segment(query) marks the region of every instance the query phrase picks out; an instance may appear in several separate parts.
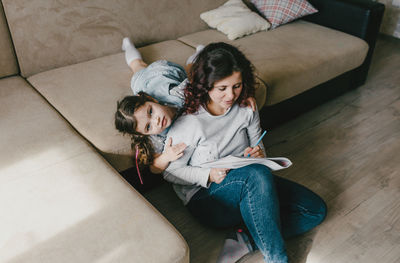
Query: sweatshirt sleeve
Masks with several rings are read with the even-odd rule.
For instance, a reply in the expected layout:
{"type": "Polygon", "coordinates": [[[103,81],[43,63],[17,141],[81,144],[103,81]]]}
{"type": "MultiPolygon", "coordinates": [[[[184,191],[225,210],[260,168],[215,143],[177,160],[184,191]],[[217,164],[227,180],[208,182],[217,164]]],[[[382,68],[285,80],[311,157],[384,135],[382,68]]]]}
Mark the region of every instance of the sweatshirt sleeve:
{"type": "MultiPolygon", "coordinates": [[[[261,131],[259,113],[257,108],[255,112],[252,112],[252,117],[250,118],[250,122],[247,131],[251,147],[254,147],[260,137],[262,133],[261,131]]],[[[259,144],[259,145],[264,153],[265,157],[266,155],[266,154],[264,146],[262,140],[259,144]]]]}
{"type": "Polygon", "coordinates": [[[186,144],[187,146],[182,157],[173,162],[171,162],[167,169],[163,172],[164,179],[175,184],[188,185],[198,185],[204,187],[208,187],[207,183],[208,183],[209,174],[211,169],[207,168],[193,167],[189,165],[190,160],[196,148],[198,141],[200,140],[201,134],[197,128],[198,126],[194,120],[193,116],[188,115],[178,118],[170,129],[167,135],[167,139],[172,138],[173,145],[182,142],[186,144]]]}

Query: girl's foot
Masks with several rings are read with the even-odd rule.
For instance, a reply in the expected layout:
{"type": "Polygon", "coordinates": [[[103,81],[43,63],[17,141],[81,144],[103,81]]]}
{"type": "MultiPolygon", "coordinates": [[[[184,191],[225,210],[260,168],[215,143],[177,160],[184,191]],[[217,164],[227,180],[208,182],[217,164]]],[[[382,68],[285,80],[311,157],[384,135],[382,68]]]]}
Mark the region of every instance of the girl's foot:
{"type": "Polygon", "coordinates": [[[130,66],[132,61],[138,59],[142,60],[141,54],[140,53],[133,44],[128,37],[125,37],[122,42],[122,50],[125,51],[125,55],[126,63],[130,66]]]}

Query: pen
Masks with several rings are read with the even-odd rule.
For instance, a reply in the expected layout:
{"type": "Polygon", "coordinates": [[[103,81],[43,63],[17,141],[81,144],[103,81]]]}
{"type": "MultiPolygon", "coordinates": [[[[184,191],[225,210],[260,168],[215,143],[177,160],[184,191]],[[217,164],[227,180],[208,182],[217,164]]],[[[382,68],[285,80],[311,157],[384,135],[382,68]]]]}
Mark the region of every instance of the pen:
{"type": "MultiPolygon", "coordinates": [[[[267,132],[266,130],[265,130],[258,140],[254,147],[253,148],[257,146],[261,141],[263,137],[264,137],[267,132]]],[[[247,157],[250,157],[250,155],[249,153],[247,157]]]]}

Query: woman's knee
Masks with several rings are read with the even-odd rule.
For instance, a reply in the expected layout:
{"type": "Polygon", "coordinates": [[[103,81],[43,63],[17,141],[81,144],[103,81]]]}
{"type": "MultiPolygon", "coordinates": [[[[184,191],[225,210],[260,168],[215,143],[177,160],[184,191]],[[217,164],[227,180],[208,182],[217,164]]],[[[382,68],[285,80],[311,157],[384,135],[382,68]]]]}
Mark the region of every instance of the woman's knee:
{"type": "Polygon", "coordinates": [[[316,225],[320,223],[325,219],[327,212],[327,206],[324,200],[317,194],[311,190],[302,185],[284,178],[280,177],[276,177],[275,179],[279,197],[280,202],[283,206],[293,204],[297,204],[304,208],[312,214],[316,221],[316,225]]]}
{"type": "Polygon", "coordinates": [[[245,171],[247,184],[248,184],[263,188],[272,186],[274,184],[273,180],[274,182],[273,176],[269,168],[263,165],[259,164],[251,164],[253,165],[246,166],[246,170],[245,171]]]}
{"type": "Polygon", "coordinates": [[[316,226],[320,224],[325,220],[327,213],[327,206],[325,202],[320,196],[315,193],[314,192],[312,198],[310,198],[308,204],[302,204],[308,211],[308,212],[313,219],[313,225],[316,226]]]}
{"type": "Polygon", "coordinates": [[[315,213],[317,216],[317,220],[316,225],[318,225],[324,221],[327,215],[327,206],[325,202],[321,197],[317,195],[318,198],[315,201],[315,213]]]}

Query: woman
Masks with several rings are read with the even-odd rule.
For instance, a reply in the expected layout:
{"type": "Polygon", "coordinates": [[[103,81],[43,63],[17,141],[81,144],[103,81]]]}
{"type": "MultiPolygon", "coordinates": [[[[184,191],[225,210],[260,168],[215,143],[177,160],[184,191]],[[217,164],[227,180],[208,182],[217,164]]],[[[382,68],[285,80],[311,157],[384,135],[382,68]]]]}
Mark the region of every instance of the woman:
{"type": "Polygon", "coordinates": [[[254,94],[254,76],[251,64],[241,52],[233,46],[223,43],[215,43],[207,46],[199,53],[189,73],[189,83],[185,90],[185,114],[177,119],[168,131],[167,138],[187,144],[183,156],[170,164],[164,173],[164,178],[174,184],[174,190],[192,214],[202,222],[215,227],[232,227],[244,221],[256,245],[261,251],[266,262],[288,262],[283,238],[304,233],[322,222],[326,214],[326,205],[319,196],[302,186],[288,180],[274,176],[266,166],[255,164],[236,169],[222,168],[209,168],[209,163],[229,155],[240,156],[265,157],[263,144],[253,148],[261,133],[258,112],[239,106],[254,94]]]}

